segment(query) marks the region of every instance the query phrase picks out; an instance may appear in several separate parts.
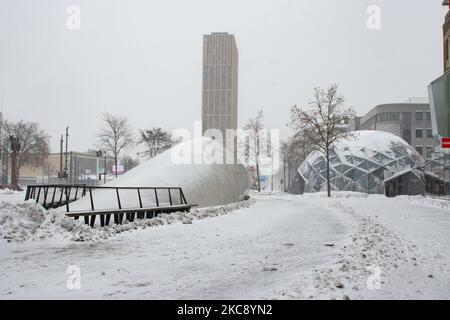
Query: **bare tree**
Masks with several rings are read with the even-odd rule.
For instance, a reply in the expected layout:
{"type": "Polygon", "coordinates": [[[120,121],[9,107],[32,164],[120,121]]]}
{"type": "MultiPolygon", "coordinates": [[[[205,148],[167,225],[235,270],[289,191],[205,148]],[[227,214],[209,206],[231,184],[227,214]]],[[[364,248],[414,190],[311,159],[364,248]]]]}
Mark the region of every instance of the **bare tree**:
{"type": "Polygon", "coordinates": [[[41,129],[39,128],[39,124],[35,122],[28,122],[20,121],[15,123],[11,122],[6,123],[6,132],[8,136],[13,138],[16,142],[18,150],[16,174],[19,178],[19,173],[22,166],[27,165],[39,166],[44,164],[50,151],[49,144],[49,135],[41,129]]]}
{"type": "Polygon", "coordinates": [[[269,157],[272,155],[268,153],[264,154],[264,150],[267,150],[267,152],[271,149],[268,145],[270,144],[270,140],[267,135],[265,131],[265,127],[263,121],[263,112],[259,109],[257,116],[253,118],[250,118],[243,128],[245,130],[248,137],[245,142],[245,157],[247,162],[254,161],[256,167],[257,181],[257,188],[259,192],[261,191],[260,174],[260,165],[261,159],[264,155],[269,157]]]}
{"type": "Polygon", "coordinates": [[[291,186],[291,181],[295,173],[298,169],[300,165],[306,158],[309,153],[312,149],[302,132],[297,132],[294,136],[290,137],[287,141],[283,142],[280,151],[281,158],[283,162],[284,182],[284,191],[290,190],[291,186]]]}
{"type": "Polygon", "coordinates": [[[335,84],[326,90],[319,88],[314,88],[314,97],[309,103],[309,108],[301,108],[294,105],[291,109],[291,123],[294,129],[297,133],[301,133],[307,140],[310,145],[324,153],[327,164],[327,192],[329,198],[331,195],[330,168],[330,147],[336,140],[347,137],[351,134],[344,128],[343,124],[347,122],[350,118],[354,116],[354,111],[350,108],[344,108],[344,98],[338,94],[338,85],[335,84]]]}
{"type": "Polygon", "coordinates": [[[107,154],[111,154],[114,158],[115,170],[115,175],[117,178],[118,163],[118,159],[121,152],[130,147],[134,144],[133,134],[130,126],[126,117],[115,116],[108,113],[104,113],[103,118],[103,125],[100,129],[98,136],[99,141],[98,146],[99,148],[104,150],[107,154]]]}
{"type": "Polygon", "coordinates": [[[139,165],[139,158],[132,158],[132,157],[128,155],[123,155],[120,161],[124,167],[124,172],[126,172],[132,169],[138,165],[139,165]]]}
{"type": "Polygon", "coordinates": [[[287,191],[286,182],[286,172],[289,156],[289,142],[283,142],[281,143],[280,152],[280,157],[283,163],[283,192],[285,192],[287,191]]]}
{"type": "Polygon", "coordinates": [[[140,130],[140,138],[139,143],[144,145],[145,147],[143,154],[150,158],[154,157],[158,154],[172,147],[175,141],[170,133],[158,127],[145,130],[140,130]]]}

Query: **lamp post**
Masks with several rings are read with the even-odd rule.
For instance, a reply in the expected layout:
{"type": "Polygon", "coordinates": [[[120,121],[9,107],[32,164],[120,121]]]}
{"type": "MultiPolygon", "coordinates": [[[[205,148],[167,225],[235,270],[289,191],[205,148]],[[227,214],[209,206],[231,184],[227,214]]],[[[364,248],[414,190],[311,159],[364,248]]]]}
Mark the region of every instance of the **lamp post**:
{"type": "Polygon", "coordinates": [[[69,130],[69,126],[67,126],[66,129],[66,137],[65,154],[65,163],[64,176],[67,180],[68,176],[68,139],[69,135],[68,130],[69,130]]]}

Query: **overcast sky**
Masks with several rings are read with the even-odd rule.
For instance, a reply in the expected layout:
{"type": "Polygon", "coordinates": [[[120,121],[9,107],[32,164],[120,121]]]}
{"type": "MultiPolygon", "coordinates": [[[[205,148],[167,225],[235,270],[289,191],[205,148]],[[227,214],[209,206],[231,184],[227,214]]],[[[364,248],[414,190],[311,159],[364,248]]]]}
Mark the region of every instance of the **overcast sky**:
{"type": "Polygon", "coordinates": [[[288,135],[289,107],[294,104],[305,105],[316,85],[325,87],[337,82],[348,104],[361,114],[378,104],[404,101],[411,97],[427,97],[427,84],[442,74],[442,25],[447,8],[441,6],[442,0],[340,0],[159,0],[84,0],[0,0],[0,89],[3,93],[3,111],[8,119],[38,121],[52,136],[52,151],[59,151],[58,139],[67,124],[71,127],[71,149],[81,151],[93,147],[95,136],[103,112],[126,115],[135,129],[159,126],[171,130],[178,128],[192,129],[194,121],[201,118],[202,34],[214,32],[227,32],[235,34],[239,53],[239,81],[238,122],[241,126],[261,108],[264,112],[268,128],[283,128],[282,136],[288,135]],[[81,8],[81,27],[78,31],[66,28],[67,7],[73,4],[81,8]],[[381,10],[381,30],[369,30],[365,24],[369,16],[366,11],[369,5],[378,5],[381,10]]]}

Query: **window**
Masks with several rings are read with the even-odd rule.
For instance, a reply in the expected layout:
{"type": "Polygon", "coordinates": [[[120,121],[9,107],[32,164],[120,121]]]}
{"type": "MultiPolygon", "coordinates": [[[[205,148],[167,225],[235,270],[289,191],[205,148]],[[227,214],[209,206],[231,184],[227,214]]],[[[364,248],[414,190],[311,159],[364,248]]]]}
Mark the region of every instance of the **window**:
{"type": "Polygon", "coordinates": [[[403,131],[402,138],[409,144],[411,144],[412,134],[411,130],[409,129],[403,129],[403,131]]]}
{"type": "Polygon", "coordinates": [[[423,112],[421,111],[416,111],[415,116],[416,121],[422,121],[423,119],[423,112]]]}
{"type": "Polygon", "coordinates": [[[426,119],[427,121],[431,121],[431,112],[426,112],[426,119]]]}
{"type": "Polygon", "coordinates": [[[421,146],[416,146],[416,150],[419,154],[423,155],[423,147],[421,146]]]}
{"type": "Polygon", "coordinates": [[[390,121],[399,121],[400,119],[400,113],[396,112],[384,112],[386,113],[381,113],[376,115],[376,120],[377,122],[390,121]]]}
{"type": "Polygon", "coordinates": [[[423,129],[416,129],[416,138],[423,138],[423,129]]]}
{"type": "Polygon", "coordinates": [[[426,137],[429,138],[433,138],[433,136],[432,129],[428,129],[430,128],[426,129],[426,137]]]}

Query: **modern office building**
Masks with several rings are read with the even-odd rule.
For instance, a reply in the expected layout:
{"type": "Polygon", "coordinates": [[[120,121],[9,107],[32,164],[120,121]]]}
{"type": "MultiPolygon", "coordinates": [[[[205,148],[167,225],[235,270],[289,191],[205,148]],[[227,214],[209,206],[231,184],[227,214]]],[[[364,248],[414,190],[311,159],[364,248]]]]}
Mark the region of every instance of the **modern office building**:
{"type": "Polygon", "coordinates": [[[355,131],[360,130],[375,130],[389,132],[402,138],[417,150],[417,152],[426,158],[430,157],[434,151],[436,143],[433,137],[430,107],[428,103],[410,101],[406,103],[402,103],[384,104],[376,106],[365,115],[361,117],[357,117],[350,122],[349,128],[355,131]]]}
{"type": "MultiPolygon", "coordinates": [[[[450,58],[450,9],[446,15],[444,24],[443,25],[443,54],[444,62],[443,64],[444,74],[435,80],[431,82],[428,88],[432,117],[433,134],[439,138],[446,137],[450,137],[450,58]]],[[[448,0],[444,0],[443,5],[449,6],[448,0]]]]}
{"type": "MultiPolygon", "coordinates": [[[[444,69],[444,73],[450,70],[450,10],[449,10],[446,15],[444,24],[443,25],[443,53],[444,64],[443,62],[444,69]]],[[[448,0],[444,0],[442,4],[444,6],[449,6],[449,2],[448,0]]]]}
{"type": "Polygon", "coordinates": [[[202,97],[202,129],[203,135],[219,139],[211,129],[215,129],[221,132],[224,142],[227,129],[237,130],[237,110],[238,88],[238,53],[234,35],[226,33],[213,33],[208,35],[203,35],[203,74],[202,97]]]}

